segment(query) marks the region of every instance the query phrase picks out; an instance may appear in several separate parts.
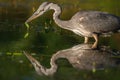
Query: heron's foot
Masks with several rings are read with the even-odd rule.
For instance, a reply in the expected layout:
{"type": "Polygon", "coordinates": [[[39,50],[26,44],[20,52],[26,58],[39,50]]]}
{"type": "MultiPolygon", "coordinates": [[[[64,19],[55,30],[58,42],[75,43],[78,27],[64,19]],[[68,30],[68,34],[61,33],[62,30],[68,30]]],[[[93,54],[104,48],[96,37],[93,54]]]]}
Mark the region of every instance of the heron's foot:
{"type": "Polygon", "coordinates": [[[91,48],[92,49],[97,49],[99,47],[95,44],[93,44],[91,48]]]}
{"type": "Polygon", "coordinates": [[[84,37],[84,42],[85,44],[88,43],[89,38],[88,37],[84,37]]]}
{"type": "Polygon", "coordinates": [[[92,49],[97,49],[98,47],[98,35],[97,34],[93,34],[93,36],[95,40],[94,44],[92,45],[92,49]]]}

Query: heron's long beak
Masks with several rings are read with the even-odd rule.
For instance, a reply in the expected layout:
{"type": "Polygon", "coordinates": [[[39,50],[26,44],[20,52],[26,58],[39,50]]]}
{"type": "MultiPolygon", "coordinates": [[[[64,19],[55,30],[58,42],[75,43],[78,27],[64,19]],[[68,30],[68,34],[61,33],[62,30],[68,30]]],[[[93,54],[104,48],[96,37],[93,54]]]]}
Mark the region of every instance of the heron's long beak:
{"type": "Polygon", "coordinates": [[[35,19],[41,15],[41,13],[37,13],[35,12],[31,17],[27,19],[25,23],[27,23],[35,19]]]}

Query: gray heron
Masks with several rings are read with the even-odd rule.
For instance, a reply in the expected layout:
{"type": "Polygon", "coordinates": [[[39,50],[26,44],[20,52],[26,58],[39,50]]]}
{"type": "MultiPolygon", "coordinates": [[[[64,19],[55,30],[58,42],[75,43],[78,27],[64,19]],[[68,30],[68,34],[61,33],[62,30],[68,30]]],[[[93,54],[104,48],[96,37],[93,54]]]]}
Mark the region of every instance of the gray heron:
{"type": "Polygon", "coordinates": [[[97,48],[98,43],[98,39],[99,35],[107,33],[115,32],[119,30],[120,28],[120,19],[119,17],[112,14],[106,13],[108,12],[92,11],[80,11],[75,14],[70,20],[64,21],[66,20],[61,20],[59,17],[61,13],[61,9],[60,6],[54,3],[43,2],[35,12],[26,22],[27,23],[40,16],[47,11],[52,9],[53,11],[54,9],[53,18],[56,24],[58,24],[58,26],[64,29],[70,30],[71,31],[80,36],[82,36],[86,39],[84,39],[84,43],[88,43],[88,41],[89,37],[93,37],[95,40],[95,41],[92,47],[93,49],[96,48],[97,48]]]}

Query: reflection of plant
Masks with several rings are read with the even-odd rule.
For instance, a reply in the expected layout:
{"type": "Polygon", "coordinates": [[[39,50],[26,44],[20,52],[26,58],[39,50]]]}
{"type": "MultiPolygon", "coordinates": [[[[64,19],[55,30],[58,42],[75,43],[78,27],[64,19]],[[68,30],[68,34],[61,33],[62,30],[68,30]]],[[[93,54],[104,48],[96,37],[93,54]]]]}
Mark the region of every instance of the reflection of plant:
{"type": "Polygon", "coordinates": [[[29,34],[29,27],[30,27],[26,22],[25,25],[27,27],[27,31],[25,35],[24,34],[24,38],[27,38],[29,34]]]}
{"type": "Polygon", "coordinates": [[[52,30],[53,29],[52,26],[51,20],[46,20],[45,24],[43,25],[45,26],[44,29],[46,33],[52,30]]]}

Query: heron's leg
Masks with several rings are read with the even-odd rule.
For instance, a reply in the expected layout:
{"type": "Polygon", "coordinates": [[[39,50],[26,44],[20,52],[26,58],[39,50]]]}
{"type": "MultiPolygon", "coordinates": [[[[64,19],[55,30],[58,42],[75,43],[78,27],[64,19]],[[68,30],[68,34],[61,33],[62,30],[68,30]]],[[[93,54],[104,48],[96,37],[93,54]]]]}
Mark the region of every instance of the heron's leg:
{"type": "Polygon", "coordinates": [[[89,38],[88,37],[84,37],[84,43],[88,43],[89,38]]]}
{"type": "Polygon", "coordinates": [[[93,45],[92,44],[92,49],[93,49],[97,48],[98,42],[98,34],[93,34],[92,36],[94,37],[95,41],[93,45]]]}

